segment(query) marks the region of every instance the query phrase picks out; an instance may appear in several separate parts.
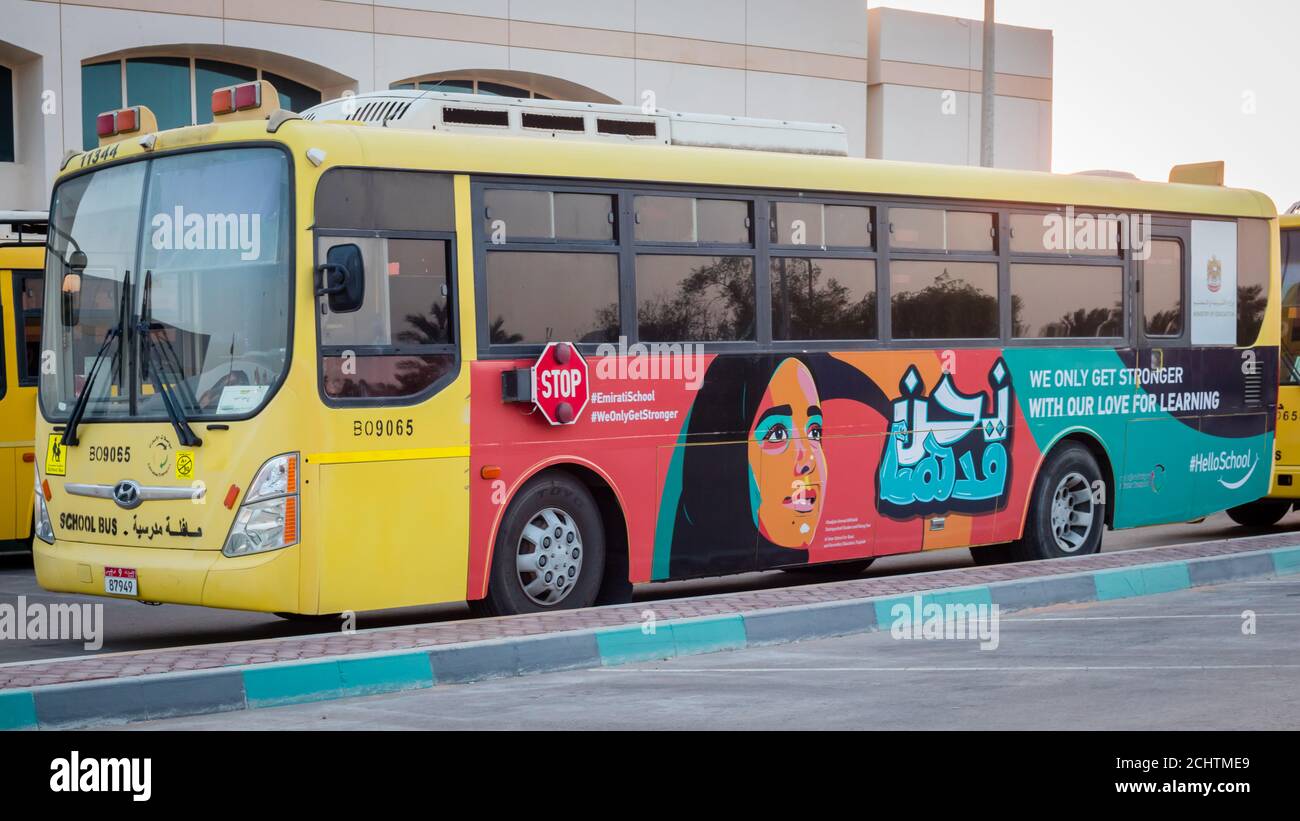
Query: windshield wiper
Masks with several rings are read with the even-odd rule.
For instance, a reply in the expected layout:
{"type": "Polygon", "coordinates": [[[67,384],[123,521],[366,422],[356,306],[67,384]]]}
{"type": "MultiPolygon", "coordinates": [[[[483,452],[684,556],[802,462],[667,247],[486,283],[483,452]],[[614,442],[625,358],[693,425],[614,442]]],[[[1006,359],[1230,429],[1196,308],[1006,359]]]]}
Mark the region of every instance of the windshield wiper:
{"type": "Polygon", "coordinates": [[[171,357],[172,372],[177,383],[186,389],[193,406],[192,393],[184,383],[183,371],[174,350],[168,342],[165,348],[154,336],[154,330],[163,330],[161,325],[155,327],[151,315],[151,270],[145,276],[140,319],[138,330],[148,366],[152,384],[160,396],[181,445],[189,447],[202,446],[202,441],[193,431],[173,387],[162,378],[163,363],[168,352],[171,357]]]}
{"type": "MultiPolygon", "coordinates": [[[[108,331],[87,375],[83,390],[78,396],[66,424],[61,441],[64,446],[75,446],[79,444],[77,430],[83,419],[100,368],[113,342],[122,338],[124,329],[128,327],[128,318],[130,310],[131,280],[130,270],[125,270],[123,280],[118,323],[108,331]]],[[[113,357],[119,362],[122,348],[120,344],[113,357]]]]}

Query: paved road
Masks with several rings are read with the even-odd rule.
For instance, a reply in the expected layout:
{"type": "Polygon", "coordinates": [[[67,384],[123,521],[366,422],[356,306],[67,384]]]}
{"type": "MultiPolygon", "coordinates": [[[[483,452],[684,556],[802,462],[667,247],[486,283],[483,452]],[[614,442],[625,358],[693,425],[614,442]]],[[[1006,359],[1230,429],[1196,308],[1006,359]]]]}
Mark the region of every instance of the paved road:
{"type": "MultiPolygon", "coordinates": [[[[20,594],[30,601],[92,601],[104,604],[105,638],[101,653],[259,639],[320,632],[320,625],[287,622],[272,615],[172,605],[152,607],[133,602],[45,593],[36,584],[29,558],[0,557],[0,602],[14,602],[20,594]]],[[[635,596],[640,600],[647,600],[814,583],[825,579],[819,575],[766,572],[719,578],[638,586],[635,596]]],[[[1245,533],[1222,514],[1196,524],[1182,524],[1107,533],[1103,544],[1106,551],[1123,550],[1202,540],[1232,538],[1245,533]]],[[[887,575],[968,566],[971,562],[968,551],[960,549],[880,559],[866,575],[887,575]]],[[[359,629],[465,618],[468,612],[462,604],[366,613],[357,620],[359,629]]],[[[0,644],[0,663],[83,655],[81,642],[2,640],[0,644]]],[[[1280,528],[1300,531],[1300,514],[1290,514],[1280,528]]]]}
{"type": "Polygon", "coordinates": [[[444,686],[416,692],[143,723],[128,729],[941,729],[1300,729],[1300,639],[1300,577],[1287,579],[1237,583],[1124,601],[1048,607],[1000,617],[997,649],[982,650],[977,642],[966,640],[899,640],[884,632],[625,666],[444,686]],[[1243,612],[1255,613],[1255,635],[1244,635],[1243,612]]]}

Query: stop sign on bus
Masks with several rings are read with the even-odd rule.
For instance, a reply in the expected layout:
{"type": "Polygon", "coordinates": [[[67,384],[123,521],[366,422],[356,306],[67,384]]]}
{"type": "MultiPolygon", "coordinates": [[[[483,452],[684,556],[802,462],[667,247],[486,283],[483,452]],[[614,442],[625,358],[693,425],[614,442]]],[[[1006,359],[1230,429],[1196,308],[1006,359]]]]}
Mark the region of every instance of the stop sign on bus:
{"type": "Polygon", "coordinates": [[[553,342],[548,344],[532,367],[533,403],[551,425],[572,424],[578,419],[589,399],[589,370],[584,358],[570,342],[553,342]]]}

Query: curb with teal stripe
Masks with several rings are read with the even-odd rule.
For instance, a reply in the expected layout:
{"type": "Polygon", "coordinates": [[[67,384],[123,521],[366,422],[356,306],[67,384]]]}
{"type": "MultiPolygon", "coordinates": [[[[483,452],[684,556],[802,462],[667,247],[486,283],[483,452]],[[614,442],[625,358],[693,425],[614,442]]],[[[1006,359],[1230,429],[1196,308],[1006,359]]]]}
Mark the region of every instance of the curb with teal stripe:
{"type": "Polygon", "coordinates": [[[736,614],[631,625],[373,654],[82,682],[0,692],[0,730],[72,728],[398,692],[499,677],[618,665],[879,630],[893,622],[897,606],[962,605],[994,605],[1006,611],[1066,602],[1103,601],[1158,594],[1238,580],[1300,574],[1300,546],[1179,561],[1033,577],[969,587],[924,591],[906,595],[801,605],[736,614]]]}

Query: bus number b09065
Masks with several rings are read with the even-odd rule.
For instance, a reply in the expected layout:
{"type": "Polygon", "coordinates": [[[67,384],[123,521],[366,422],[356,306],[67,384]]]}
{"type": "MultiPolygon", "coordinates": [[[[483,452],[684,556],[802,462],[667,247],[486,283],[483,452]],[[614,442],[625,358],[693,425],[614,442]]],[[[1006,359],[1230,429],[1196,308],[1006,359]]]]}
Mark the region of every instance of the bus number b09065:
{"type": "Polygon", "coordinates": [[[413,418],[401,419],[354,420],[353,427],[354,437],[408,437],[414,434],[413,418]]]}

